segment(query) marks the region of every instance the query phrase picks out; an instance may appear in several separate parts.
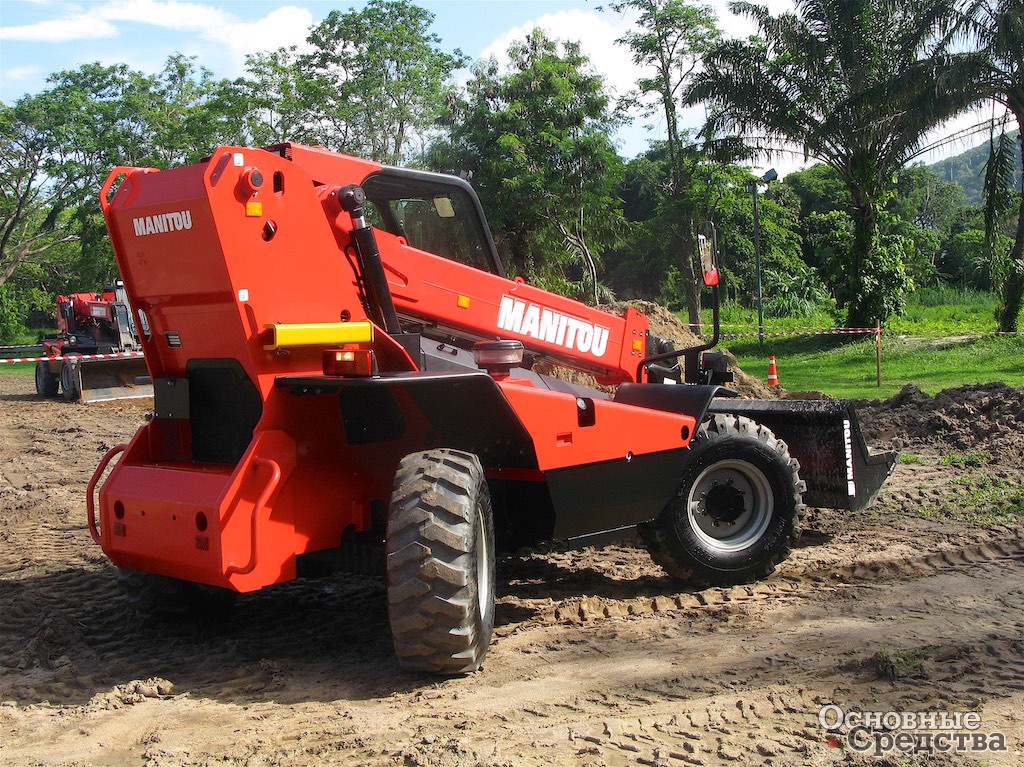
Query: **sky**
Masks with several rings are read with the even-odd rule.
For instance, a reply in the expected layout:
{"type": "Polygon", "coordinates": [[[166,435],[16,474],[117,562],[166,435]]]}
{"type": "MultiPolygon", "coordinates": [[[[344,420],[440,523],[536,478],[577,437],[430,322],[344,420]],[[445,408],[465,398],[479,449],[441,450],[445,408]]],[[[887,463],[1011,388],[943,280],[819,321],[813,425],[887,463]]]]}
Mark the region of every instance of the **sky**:
{"type": "MultiPolygon", "coordinates": [[[[303,44],[309,29],[334,9],[362,8],[363,2],[311,0],[0,0],[0,101],[10,104],[25,94],[44,90],[49,74],[95,61],[108,66],[119,62],[146,73],[160,72],[167,58],[176,51],[193,57],[220,78],[243,75],[246,54],[303,44]]],[[[608,0],[413,0],[436,15],[432,29],[446,50],[459,49],[472,59],[501,55],[512,41],[524,37],[533,27],[541,27],[558,39],[577,40],[614,95],[623,96],[641,75],[626,48],[614,42],[631,27],[631,19],[600,7],[608,0]]],[[[664,138],[664,121],[639,117],[618,133],[619,152],[628,159],[644,151],[648,141],[664,138]]],[[[728,12],[726,0],[710,0],[726,36],[741,37],[755,32],[752,23],[728,12]]],[[[759,174],[772,164],[782,174],[802,166],[803,158],[790,154],[764,159],[765,166],[753,168],[759,174]]],[[[698,107],[683,116],[688,127],[697,128],[703,123],[703,110],[698,107]]],[[[792,8],[791,0],[760,0],[775,14],[792,8]]],[[[932,162],[968,148],[962,142],[927,159],[932,162]]]]}

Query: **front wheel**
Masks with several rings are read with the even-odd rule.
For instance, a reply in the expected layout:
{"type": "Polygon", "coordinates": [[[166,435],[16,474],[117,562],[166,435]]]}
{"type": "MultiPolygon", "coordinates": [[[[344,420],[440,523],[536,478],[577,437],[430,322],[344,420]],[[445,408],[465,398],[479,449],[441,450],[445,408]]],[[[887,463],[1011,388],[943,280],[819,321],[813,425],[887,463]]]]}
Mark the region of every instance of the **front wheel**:
{"type": "Polygon", "coordinates": [[[402,460],[395,477],[388,518],[386,541],[387,597],[393,640],[400,664],[406,669],[441,674],[457,674],[475,671],[481,667],[493,632],[495,589],[494,533],[489,490],[477,456],[452,449],[436,449],[410,454],[402,460]]]}
{"type": "Polygon", "coordinates": [[[75,362],[71,360],[65,360],[61,363],[60,380],[60,385],[64,400],[71,402],[78,401],[81,397],[81,388],[79,371],[75,362]]]}
{"type": "Polygon", "coordinates": [[[733,585],[766,577],[789,555],[791,545],[799,535],[799,522],[805,508],[801,498],[806,484],[798,478],[799,463],[789,455],[787,446],[768,429],[744,417],[717,413],[701,425],[689,448],[676,495],[656,521],[640,527],[653,559],[673,577],[699,587],[733,585]]]}

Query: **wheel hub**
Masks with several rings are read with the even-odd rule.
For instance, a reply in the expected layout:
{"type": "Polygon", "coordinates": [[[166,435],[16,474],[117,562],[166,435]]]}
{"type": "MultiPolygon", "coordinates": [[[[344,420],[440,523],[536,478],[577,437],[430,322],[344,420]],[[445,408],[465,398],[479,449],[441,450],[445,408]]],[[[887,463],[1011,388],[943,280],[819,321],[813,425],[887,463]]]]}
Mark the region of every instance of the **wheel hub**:
{"type": "Polygon", "coordinates": [[[745,511],[744,493],[731,484],[715,485],[708,491],[704,501],[704,512],[716,522],[728,525],[733,525],[745,511]]]}
{"type": "Polygon", "coordinates": [[[691,486],[686,498],[687,522],[694,534],[704,545],[721,552],[738,551],[755,543],[767,528],[771,520],[774,505],[768,479],[760,469],[748,461],[737,459],[725,459],[712,464],[699,474],[691,486]]]}

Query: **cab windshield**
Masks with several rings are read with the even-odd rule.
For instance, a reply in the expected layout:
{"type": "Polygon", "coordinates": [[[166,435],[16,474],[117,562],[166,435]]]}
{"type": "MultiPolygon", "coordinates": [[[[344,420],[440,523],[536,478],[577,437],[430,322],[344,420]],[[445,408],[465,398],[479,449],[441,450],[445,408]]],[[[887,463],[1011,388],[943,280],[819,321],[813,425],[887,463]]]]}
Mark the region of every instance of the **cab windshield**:
{"type": "Polygon", "coordinates": [[[488,272],[504,275],[477,199],[468,184],[456,177],[401,169],[387,168],[365,179],[362,186],[370,204],[366,207],[367,220],[375,227],[405,238],[409,245],[488,272]]]}

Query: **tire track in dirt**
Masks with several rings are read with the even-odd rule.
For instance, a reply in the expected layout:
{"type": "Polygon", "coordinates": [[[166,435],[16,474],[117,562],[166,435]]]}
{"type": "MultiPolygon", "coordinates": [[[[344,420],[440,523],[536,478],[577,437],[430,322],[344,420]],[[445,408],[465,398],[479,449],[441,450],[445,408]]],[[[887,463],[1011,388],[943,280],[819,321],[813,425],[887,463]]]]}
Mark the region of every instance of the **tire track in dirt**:
{"type": "MultiPolygon", "coordinates": [[[[157,767],[210,763],[284,765],[592,765],[861,764],[850,752],[830,748],[816,718],[819,707],[832,701],[847,707],[982,711],[988,727],[1003,727],[1021,748],[1024,687],[1024,534],[1019,527],[967,529],[906,514],[902,475],[871,515],[815,512],[793,557],[770,580],[746,586],[692,592],[675,585],[633,542],[575,553],[550,547],[499,562],[499,623],[484,674],[442,681],[401,673],[393,662],[382,581],[349,575],[289,584],[241,597],[233,615],[148,629],[133,622],[116,590],[113,571],[84,529],[84,484],[105,449],[129,437],[146,411],[143,404],[76,407],[3,394],[0,421],[0,762],[16,765],[145,763],[157,767]]],[[[1010,455],[999,471],[1017,471],[1010,455]]]]}
{"type": "MultiPolygon", "coordinates": [[[[678,593],[678,587],[657,578],[642,578],[634,582],[606,583],[600,595],[571,596],[553,601],[542,584],[537,586],[537,596],[531,600],[521,588],[515,598],[505,597],[499,601],[503,607],[514,606],[521,612],[531,607],[536,611],[531,617],[499,628],[499,637],[527,629],[532,625],[557,623],[578,624],[608,619],[668,613],[676,611],[738,606],[755,601],[784,600],[807,596],[809,591],[835,590],[843,585],[867,584],[926,577],[934,574],[999,562],[1024,560],[1024,537],[1019,530],[998,531],[991,541],[910,557],[861,560],[841,566],[819,567],[783,566],[780,574],[764,581],[742,586],[678,593]],[[632,597],[636,590],[657,592],[651,595],[632,597]]],[[[588,591],[585,575],[575,587],[571,579],[561,581],[559,591],[588,591]]]]}

